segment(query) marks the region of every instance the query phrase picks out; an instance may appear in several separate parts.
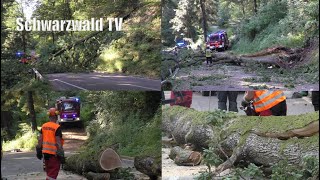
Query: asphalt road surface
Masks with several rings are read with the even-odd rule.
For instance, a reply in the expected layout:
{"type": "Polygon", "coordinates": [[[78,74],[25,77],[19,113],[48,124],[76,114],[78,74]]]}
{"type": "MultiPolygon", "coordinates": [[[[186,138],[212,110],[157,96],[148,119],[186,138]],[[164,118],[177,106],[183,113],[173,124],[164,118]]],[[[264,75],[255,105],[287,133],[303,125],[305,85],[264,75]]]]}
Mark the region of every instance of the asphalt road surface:
{"type": "Polygon", "coordinates": [[[47,78],[54,90],[60,91],[63,90],[133,90],[154,91],[161,91],[161,80],[156,80],[139,77],[121,75],[101,73],[97,72],[93,72],[91,73],[66,73],[48,74],[44,76],[47,78]]]}
{"type": "MultiPolygon", "coordinates": [[[[43,161],[36,158],[36,154],[35,150],[30,152],[4,152],[1,162],[1,175],[8,180],[20,180],[24,179],[31,180],[41,180],[45,179],[46,174],[43,170],[43,161]]],[[[65,140],[64,147],[65,152],[65,156],[68,157],[79,152],[76,152],[79,148],[85,141],[88,137],[84,129],[78,128],[74,128],[70,125],[64,124],[62,128],[63,136],[65,140]]],[[[122,163],[122,168],[130,168],[133,175],[138,179],[145,180],[149,178],[145,175],[138,171],[134,167],[134,159],[130,157],[121,157],[122,163]]],[[[59,174],[58,179],[63,180],[85,180],[87,179],[79,175],[71,173],[66,171],[60,170],[59,174]]]]}

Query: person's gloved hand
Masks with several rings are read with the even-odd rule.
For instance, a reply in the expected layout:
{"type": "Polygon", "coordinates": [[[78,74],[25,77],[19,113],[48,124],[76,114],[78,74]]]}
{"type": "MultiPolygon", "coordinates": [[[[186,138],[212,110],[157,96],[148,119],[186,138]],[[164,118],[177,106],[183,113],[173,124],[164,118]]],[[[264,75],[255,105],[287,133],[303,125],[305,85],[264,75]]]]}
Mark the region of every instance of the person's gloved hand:
{"type": "Polygon", "coordinates": [[[251,103],[245,100],[243,100],[242,99],[241,106],[246,107],[248,107],[250,104],[251,103]]]}
{"type": "Polygon", "coordinates": [[[64,164],[65,162],[64,150],[62,149],[58,149],[56,155],[57,153],[57,155],[61,162],[61,164],[64,164]]]}
{"type": "Polygon", "coordinates": [[[39,160],[41,160],[43,158],[42,149],[41,147],[37,146],[36,147],[36,152],[37,154],[36,155],[39,160]]]}
{"type": "Polygon", "coordinates": [[[58,155],[56,156],[64,157],[64,150],[62,149],[58,149],[56,153],[58,155]]]}

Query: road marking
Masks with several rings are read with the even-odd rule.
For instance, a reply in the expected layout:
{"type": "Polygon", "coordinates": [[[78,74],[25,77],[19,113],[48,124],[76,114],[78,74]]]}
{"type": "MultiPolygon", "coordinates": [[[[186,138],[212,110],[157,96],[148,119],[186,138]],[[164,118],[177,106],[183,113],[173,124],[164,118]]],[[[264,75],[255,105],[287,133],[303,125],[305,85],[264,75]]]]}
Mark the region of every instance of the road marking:
{"type": "Polygon", "coordinates": [[[117,85],[129,86],[140,87],[141,88],[148,89],[156,91],[160,91],[160,89],[157,89],[145,87],[137,85],[129,84],[119,84],[117,85]]]}
{"type": "Polygon", "coordinates": [[[57,79],[53,79],[55,80],[49,80],[52,81],[58,81],[66,84],[74,87],[79,88],[77,89],[88,90],[79,86],[77,86],[73,84],[57,79]]]}

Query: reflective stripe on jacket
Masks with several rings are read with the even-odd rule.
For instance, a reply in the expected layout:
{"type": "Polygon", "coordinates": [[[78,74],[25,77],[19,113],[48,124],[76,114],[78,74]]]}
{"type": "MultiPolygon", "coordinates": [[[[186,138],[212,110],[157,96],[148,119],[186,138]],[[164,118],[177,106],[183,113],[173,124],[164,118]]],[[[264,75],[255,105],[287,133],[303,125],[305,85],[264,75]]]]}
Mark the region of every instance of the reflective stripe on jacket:
{"type": "Polygon", "coordinates": [[[212,53],[210,49],[206,49],[206,57],[212,57],[212,53]]]}
{"type": "Polygon", "coordinates": [[[253,103],[256,112],[261,112],[269,109],[273,107],[286,99],[286,98],[284,95],[283,91],[275,90],[277,91],[259,90],[258,91],[254,91],[254,96],[253,103]]]}
{"type": "MultiPolygon", "coordinates": [[[[43,139],[42,146],[42,153],[53,154],[51,155],[56,155],[58,144],[57,146],[55,134],[57,129],[61,126],[57,124],[52,122],[46,122],[42,127],[42,135],[43,139]]],[[[61,137],[61,145],[63,145],[64,141],[61,137]]]]}

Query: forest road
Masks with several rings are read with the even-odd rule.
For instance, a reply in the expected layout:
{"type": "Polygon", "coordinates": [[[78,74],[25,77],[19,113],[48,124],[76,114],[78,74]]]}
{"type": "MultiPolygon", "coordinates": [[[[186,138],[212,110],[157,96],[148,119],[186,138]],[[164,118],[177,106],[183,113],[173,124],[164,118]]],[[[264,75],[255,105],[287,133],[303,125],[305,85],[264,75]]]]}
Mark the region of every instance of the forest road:
{"type": "Polygon", "coordinates": [[[66,90],[127,90],[160,91],[161,89],[161,81],[159,80],[145,78],[132,76],[128,76],[115,74],[110,74],[95,72],[89,73],[68,73],[46,74],[45,77],[47,78],[54,90],[59,90],[57,91],[66,90]]]}
{"type": "MultiPolygon", "coordinates": [[[[30,179],[36,180],[45,179],[46,174],[43,170],[43,161],[36,158],[36,151],[29,151],[27,152],[4,152],[1,163],[1,172],[2,176],[8,180],[30,179]]],[[[62,127],[63,137],[65,141],[64,145],[65,155],[67,157],[73,154],[77,153],[78,148],[83,144],[88,137],[84,129],[78,128],[74,128],[66,126],[67,127],[62,127]]],[[[58,178],[61,179],[85,179],[84,177],[68,172],[60,170],[58,178]]]]}
{"type": "MultiPolygon", "coordinates": [[[[42,160],[38,160],[36,157],[36,151],[29,151],[27,152],[4,152],[1,163],[1,176],[7,180],[19,180],[23,179],[34,180],[42,180],[46,178],[46,174],[43,170],[43,165],[42,160]]],[[[79,148],[85,141],[88,137],[84,129],[72,127],[72,124],[63,124],[62,127],[63,137],[65,141],[64,144],[65,156],[67,157],[73,154],[76,154],[79,148]]],[[[122,163],[123,168],[132,168],[132,173],[139,179],[148,179],[148,177],[134,169],[134,163],[133,158],[127,157],[121,157],[122,163]]],[[[74,180],[74,179],[81,180],[86,180],[85,177],[62,170],[59,171],[58,179],[63,180],[67,179],[74,180]]]]}

